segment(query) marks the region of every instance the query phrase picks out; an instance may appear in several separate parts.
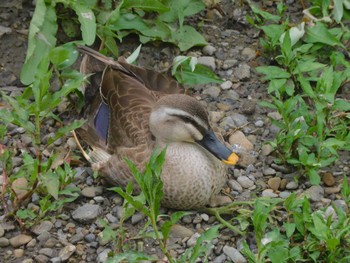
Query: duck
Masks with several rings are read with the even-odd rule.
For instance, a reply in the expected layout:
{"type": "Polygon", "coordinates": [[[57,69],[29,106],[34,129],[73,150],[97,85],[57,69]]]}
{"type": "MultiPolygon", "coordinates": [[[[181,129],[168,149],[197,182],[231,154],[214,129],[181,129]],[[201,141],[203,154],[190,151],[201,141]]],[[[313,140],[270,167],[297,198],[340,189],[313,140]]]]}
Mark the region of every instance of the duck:
{"type": "Polygon", "coordinates": [[[228,167],[237,164],[238,156],[217,137],[210,124],[207,110],[197,99],[185,94],[185,90],[176,80],[171,77],[153,70],[140,67],[130,64],[122,57],[115,60],[103,55],[97,51],[85,46],[79,46],[78,50],[84,55],[81,63],[80,70],[83,74],[89,76],[89,81],[82,88],[85,98],[85,105],[83,109],[83,117],[87,121],[78,131],[80,138],[88,144],[93,150],[88,157],[94,170],[98,171],[99,175],[109,185],[124,187],[131,181],[135,184],[132,173],[125,161],[126,158],[132,161],[138,169],[142,170],[155,149],[162,149],[166,146],[166,154],[162,169],[161,179],[163,183],[163,193],[162,206],[173,209],[180,210],[198,209],[215,203],[221,190],[226,182],[228,167]]]}

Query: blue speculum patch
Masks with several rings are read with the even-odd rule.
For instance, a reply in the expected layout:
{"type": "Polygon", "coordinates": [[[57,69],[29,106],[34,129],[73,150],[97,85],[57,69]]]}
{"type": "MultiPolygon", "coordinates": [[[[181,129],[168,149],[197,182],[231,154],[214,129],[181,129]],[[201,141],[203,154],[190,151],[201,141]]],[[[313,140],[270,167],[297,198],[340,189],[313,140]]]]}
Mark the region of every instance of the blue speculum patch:
{"type": "Polygon", "coordinates": [[[108,132],[109,126],[109,116],[110,116],[109,112],[109,108],[107,104],[103,103],[102,102],[95,117],[94,123],[96,130],[98,136],[105,141],[106,145],[107,143],[108,132]]]}

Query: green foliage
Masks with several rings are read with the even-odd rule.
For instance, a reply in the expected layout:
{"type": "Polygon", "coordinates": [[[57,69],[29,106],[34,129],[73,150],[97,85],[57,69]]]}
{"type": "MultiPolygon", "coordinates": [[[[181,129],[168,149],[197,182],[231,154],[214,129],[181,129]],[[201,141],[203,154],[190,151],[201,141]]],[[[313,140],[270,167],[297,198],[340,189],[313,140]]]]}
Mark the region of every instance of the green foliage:
{"type": "Polygon", "coordinates": [[[319,169],[332,165],[338,158],[338,151],[343,150],[349,151],[350,126],[350,102],[338,96],[339,91],[350,79],[350,63],[345,59],[346,53],[345,44],[349,39],[349,29],[341,23],[341,18],[349,12],[349,8],[341,10],[337,2],[336,12],[330,13],[330,1],[312,1],[312,6],[308,9],[313,15],[322,16],[312,25],[303,23],[289,28],[288,19],[284,20],[284,12],[278,10],[278,15],[269,15],[252,6],[253,13],[259,17],[254,25],[262,30],[265,35],[260,42],[267,55],[274,57],[275,66],[262,66],[256,68],[257,72],[261,73],[268,82],[268,91],[271,96],[271,102],[262,102],[261,105],[280,112],[281,120],[271,120],[280,130],[274,141],[270,142],[275,149],[279,157],[277,161],[295,166],[304,169],[312,184],[320,183],[319,169]],[[335,20],[339,25],[327,24],[325,17],[335,20]]]}

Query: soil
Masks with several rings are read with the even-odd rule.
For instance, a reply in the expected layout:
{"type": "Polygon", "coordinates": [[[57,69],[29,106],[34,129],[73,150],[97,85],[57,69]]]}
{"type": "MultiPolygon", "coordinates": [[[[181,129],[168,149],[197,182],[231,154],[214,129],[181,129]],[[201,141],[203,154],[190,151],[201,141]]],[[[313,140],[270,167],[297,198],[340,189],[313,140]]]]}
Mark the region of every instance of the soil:
{"type": "MultiPolygon", "coordinates": [[[[268,117],[269,111],[259,106],[259,101],[268,100],[266,85],[255,71],[255,67],[269,63],[269,58],[259,56],[259,32],[245,21],[245,15],[250,11],[246,5],[240,5],[239,1],[221,1],[220,5],[201,13],[199,17],[204,21],[200,31],[215,50],[211,55],[201,48],[194,48],[186,54],[201,57],[215,57],[215,73],[232,84],[228,90],[224,90],[220,85],[204,85],[191,88],[191,92],[205,104],[213,117],[218,112],[223,112],[224,116],[239,112],[238,120],[242,120],[241,130],[258,155],[248,165],[230,170],[229,183],[226,187],[235,200],[245,200],[262,195],[263,190],[270,189],[269,179],[279,177],[291,183],[299,171],[286,171],[271,164],[276,157],[269,154],[262,155],[263,142],[275,137],[276,131],[268,117]],[[243,177],[248,183],[253,182],[252,186],[244,186],[243,177]],[[267,173],[268,168],[273,170],[271,174],[267,173]],[[241,182],[237,187],[237,181],[241,182]]],[[[94,180],[90,169],[83,166],[75,169],[80,173],[75,185],[83,189],[93,189],[96,193],[89,197],[84,195],[44,221],[50,226],[48,231],[33,230],[21,232],[32,237],[29,243],[15,247],[11,245],[0,245],[0,262],[61,262],[63,252],[68,254],[67,262],[104,262],[104,257],[113,247],[113,242],[105,244],[97,238],[103,228],[97,219],[86,223],[73,219],[71,215],[78,208],[88,204],[97,204],[103,211],[99,217],[106,217],[115,227],[120,212],[121,200],[117,195],[100,188],[98,180],[94,180]],[[75,249],[70,255],[66,250],[72,245],[75,249]]],[[[0,8],[0,89],[14,96],[24,89],[19,79],[20,70],[25,58],[29,25],[34,9],[32,1],[23,0],[1,0],[0,8]]],[[[198,212],[194,212],[179,222],[180,228],[184,227],[186,234],[172,233],[170,245],[175,256],[180,255],[189,244],[189,240],[197,233],[201,233],[207,228],[217,223],[214,217],[198,212]]],[[[137,61],[140,65],[159,70],[163,70],[170,65],[173,57],[179,54],[179,50],[170,45],[158,43],[144,45],[137,61]]],[[[226,228],[215,241],[209,255],[209,262],[232,262],[227,247],[239,249],[244,238],[254,249],[254,242],[249,242],[253,233],[241,238],[226,228]]],[[[331,187],[338,187],[344,174],[349,172],[349,156],[345,154],[333,169],[334,182],[331,187]]],[[[4,232],[0,236],[9,239],[20,234],[21,230],[16,223],[3,221],[0,225],[4,232]]],[[[145,219],[138,213],[138,217],[128,220],[125,225],[131,236],[144,227],[145,219]]],[[[299,22],[303,11],[299,1],[290,1],[291,22],[299,22]]],[[[144,248],[147,253],[162,258],[159,248],[152,239],[144,239],[144,248]]],[[[138,46],[137,38],[133,36],[125,40],[121,46],[122,52],[131,52],[138,46]]],[[[224,123],[225,116],[215,123],[222,131],[225,138],[229,141],[233,128],[224,123]]],[[[300,193],[309,188],[310,183],[301,179],[295,190],[300,193]]],[[[329,200],[337,199],[338,192],[325,192],[321,198],[329,200]]],[[[275,9],[274,1],[264,1],[265,8],[275,9]]],[[[318,207],[324,206],[323,200],[316,201],[318,207]]],[[[198,21],[197,16],[192,22],[195,26],[198,21]]],[[[171,214],[172,212],[165,209],[161,212],[171,214]]],[[[279,189],[276,196],[286,189],[279,189]]],[[[36,205],[38,200],[31,200],[36,205]]],[[[61,143],[66,143],[67,138],[61,143]]],[[[3,206],[0,211],[4,211],[3,206]]]]}

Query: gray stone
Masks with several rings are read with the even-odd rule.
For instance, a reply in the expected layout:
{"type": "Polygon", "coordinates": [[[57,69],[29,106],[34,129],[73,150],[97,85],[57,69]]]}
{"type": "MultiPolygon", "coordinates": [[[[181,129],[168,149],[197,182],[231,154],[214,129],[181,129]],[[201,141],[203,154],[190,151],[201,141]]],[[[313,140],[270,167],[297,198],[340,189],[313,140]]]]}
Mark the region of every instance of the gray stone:
{"type": "Polygon", "coordinates": [[[0,237],[3,237],[5,233],[5,232],[4,228],[0,225],[0,237]]]}
{"type": "Polygon", "coordinates": [[[246,260],[240,252],[235,248],[226,245],[223,247],[223,251],[233,262],[234,263],[244,263],[248,262],[246,260]]]}
{"type": "Polygon", "coordinates": [[[262,193],[262,197],[269,197],[273,198],[278,197],[278,195],[274,193],[275,192],[271,189],[265,189],[262,193]]]}
{"type": "Polygon", "coordinates": [[[61,249],[59,253],[59,257],[60,257],[62,261],[67,261],[73,254],[76,250],[76,246],[75,246],[71,244],[68,245],[61,249]]]}
{"type": "Polygon", "coordinates": [[[336,200],[335,199],[334,204],[338,209],[342,209],[343,211],[348,212],[348,210],[349,210],[347,205],[345,201],[343,200],[336,200]]]}
{"type": "Polygon", "coordinates": [[[240,96],[236,91],[232,90],[228,90],[225,95],[226,95],[226,97],[235,101],[239,100],[240,98],[240,96]]]}
{"type": "Polygon", "coordinates": [[[237,178],[237,182],[244,188],[248,188],[253,186],[254,184],[254,182],[246,176],[240,176],[237,178]]]}
{"type": "Polygon", "coordinates": [[[221,254],[221,255],[215,258],[214,257],[213,263],[221,263],[226,261],[226,257],[227,258],[225,254],[221,254]]]}
{"type": "Polygon", "coordinates": [[[106,261],[108,257],[108,253],[112,251],[112,250],[108,248],[99,253],[97,257],[97,261],[98,263],[102,263],[106,262],[106,261]]]}
{"type": "Polygon", "coordinates": [[[244,190],[243,189],[241,185],[235,180],[230,180],[229,179],[228,184],[232,190],[237,191],[240,193],[244,190]]]}
{"type": "Polygon", "coordinates": [[[331,217],[333,221],[338,220],[338,217],[335,210],[332,206],[328,206],[325,212],[324,213],[327,220],[330,216],[331,217]]]}
{"type": "Polygon", "coordinates": [[[118,223],[119,219],[118,221],[118,218],[109,213],[106,215],[107,220],[111,223],[113,224],[118,223]]]}
{"type": "Polygon", "coordinates": [[[261,148],[261,152],[263,156],[267,156],[271,154],[273,150],[273,147],[269,144],[264,144],[261,148]]]}
{"type": "Polygon", "coordinates": [[[12,33],[12,29],[9,27],[7,27],[0,25],[0,36],[1,38],[4,34],[8,34],[12,33]]]}
{"type": "Polygon", "coordinates": [[[189,237],[193,236],[194,232],[190,229],[184,226],[178,224],[174,224],[171,228],[171,233],[174,237],[178,237],[182,239],[185,238],[191,238],[189,237]]]}
{"type": "Polygon", "coordinates": [[[27,235],[22,234],[18,235],[14,237],[12,237],[9,241],[12,247],[16,248],[26,244],[31,240],[32,240],[32,237],[28,235],[27,235]]]}
{"type": "Polygon", "coordinates": [[[219,96],[220,92],[220,88],[218,87],[213,86],[208,88],[207,88],[203,90],[203,94],[206,94],[213,98],[217,98],[219,96]]]}
{"type": "Polygon", "coordinates": [[[286,189],[289,190],[294,190],[298,188],[298,183],[294,181],[290,181],[292,182],[288,182],[286,186],[286,189]]]}
{"type": "Polygon", "coordinates": [[[282,118],[281,114],[277,112],[271,112],[267,114],[267,116],[275,120],[281,120],[282,118]]]}
{"type": "Polygon", "coordinates": [[[98,187],[87,187],[82,190],[81,193],[84,197],[92,198],[98,195],[101,195],[103,192],[103,188],[100,186],[96,186],[98,187]]]}
{"type": "Polygon", "coordinates": [[[200,216],[203,220],[207,222],[209,219],[209,215],[208,214],[202,213],[200,216]]]}
{"type": "Polygon", "coordinates": [[[55,257],[50,259],[51,263],[61,263],[62,261],[60,257],[55,257]]]}
{"type": "Polygon", "coordinates": [[[305,194],[305,195],[309,196],[310,200],[316,202],[320,202],[324,195],[324,189],[320,186],[312,186],[304,192],[305,194]]]}
{"type": "Polygon", "coordinates": [[[258,120],[253,124],[257,127],[263,127],[264,126],[264,122],[262,120],[258,120]]]}
{"type": "Polygon", "coordinates": [[[224,82],[220,85],[221,89],[226,90],[230,89],[232,86],[233,85],[231,81],[229,81],[229,80],[224,82]]]}
{"type": "Polygon", "coordinates": [[[251,74],[250,73],[250,66],[248,64],[242,63],[244,64],[241,64],[236,68],[234,72],[234,76],[238,78],[240,80],[245,80],[249,79],[251,74]]]}
{"type": "Polygon", "coordinates": [[[276,173],[276,171],[272,168],[268,167],[263,170],[263,174],[266,176],[271,175],[275,175],[276,173]]]}
{"type": "Polygon", "coordinates": [[[39,235],[44,232],[48,232],[52,229],[53,225],[52,222],[45,220],[47,221],[43,221],[37,225],[36,225],[32,228],[32,232],[33,232],[37,235],[39,235]]]}
{"type": "Polygon", "coordinates": [[[236,125],[238,127],[242,126],[248,123],[247,117],[244,116],[244,115],[237,113],[233,113],[231,116],[232,119],[236,125]]]}
{"type": "Polygon", "coordinates": [[[14,257],[19,258],[23,257],[24,253],[25,253],[24,249],[15,249],[13,252],[14,257]]]}
{"type": "Polygon", "coordinates": [[[0,247],[5,247],[9,245],[10,243],[8,239],[4,237],[1,237],[0,240],[0,247]]]}
{"type": "Polygon", "coordinates": [[[216,49],[214,46],[208,45],[204,47],[203,48],[202,50],[203,54],[210,56],[211,56],[215,53],[216,49]]]}
{"type": "Polygon", "coordinates": [[[96,239],[96,235],[92,233],[90,233],[88,234],[83,238],[89,243],[94,242],[96,239]]]}
{"type": "Polygon", "coordinates": [[[256,56],[256,51],[248,47],[244,48],[242,51],[242,55],[247,58],[248,61],[254,59],[256,56]]]}
{"type": "Polygon", "coordinates": [[[103,211],[101,207],[102,206],[91,204],[84,204],[84,205],[78,208],[74,211],[72,213],[72,218],[82,223],[87,223],[91,222],[97,218],[102,212],[103,211]]]}
{"type": "Polygon", "coordinates": [[[35,255],[34,261],[37,263],[45,263],[49,262],[49,258],[47,256],[43,255],[37,255],[36,257],[35,255]]]}
{"type": "Polygon", "coordinates": [[[39,250],[39,254],[42,254],[50,258],[53,256],[53,251],[54,253],[53,249],[49,248],[43,248],[39,250]]]}
{"type": "Polygon", "coordinates": [[[238,64],[238,60],[234,59],[228,59],[224,61],[222,68],[225,70],[229,69],[237,65],[238,64]]]}
{"type": "Polygon", "coordinates": [[[202,65],[206,66],[210,68],[211,68],[214,72],[216,68],[215,59],[214,57],[207,56],[203,56],[198,58],[198,63],[202,65]]]}
{"type": "Polygon", "coordinates": [[[37,240],[41,243],[45,243],[51,236],[51,234],[47,231],[43,231],[38,237],[37,235],[37,240]]]}
{"type": "Polygon", "coordinates": [[[132,216],[131,221],[131,223],[134,225],[142,221],[145,217],[145,215],[141,213],[136,213],[132,216]]]}
{"type": "Polygon", "coordinates": [[[200,237],[200,234],[198,233],[194,233],[187,241],[187,247],[191,247],[195,246],[196,243],[198,238],[200,237]]]}
{"type": "Polygon", "coordinates": [[[287,191],[283,191],[279,193],[279,196],[284,199],[288,198],[291,194],[292,193],[287,191]]]}

